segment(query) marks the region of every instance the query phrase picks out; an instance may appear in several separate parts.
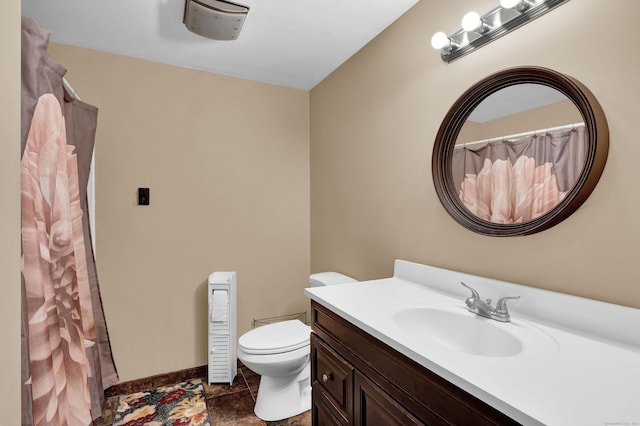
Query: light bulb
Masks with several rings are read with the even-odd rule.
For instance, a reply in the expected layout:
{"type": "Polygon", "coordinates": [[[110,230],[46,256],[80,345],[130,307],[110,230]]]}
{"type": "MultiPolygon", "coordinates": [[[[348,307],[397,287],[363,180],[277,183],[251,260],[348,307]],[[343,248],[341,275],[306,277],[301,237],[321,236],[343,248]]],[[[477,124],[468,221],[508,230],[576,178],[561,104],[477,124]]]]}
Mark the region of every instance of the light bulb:
{"type": "Polygon", "coordinates": [[[500,3],[503,8],[512,9],[514,9],[521,12],[527,9],[534,3],[530,0],[501,0],[500,3]]]}
{"type": "Polygon", "coordinates": [[[514,8],[520,4],[521,2],[521,0],[500,0],[500,3],[502,7],[507,8],[509,9],[514,8]]]}
{"type": "Polygon", "coordinates": [[[438,49],[438,50],[450,47],[451,45],[451,41],[447,35],[443,32],[437,32],[432,36],[431,40],[431,44],[434,49],[438,49]]]}
{"type": "Polygon", "coordinates": [[[476,30],[482,27],[482,20],[480,16],[477,12],[472,11],[464,15],[461,22],[463,30],[468,32],[476,30]]]}

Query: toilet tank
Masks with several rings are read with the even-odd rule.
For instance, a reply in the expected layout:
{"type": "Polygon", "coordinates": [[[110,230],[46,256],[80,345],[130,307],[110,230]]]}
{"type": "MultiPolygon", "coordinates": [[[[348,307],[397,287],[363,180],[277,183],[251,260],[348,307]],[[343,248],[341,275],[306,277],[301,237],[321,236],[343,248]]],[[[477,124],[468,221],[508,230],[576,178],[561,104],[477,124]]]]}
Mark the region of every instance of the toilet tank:
{"type": "Polygon", "coordinates": [[[309,281],[310,287],[316,287],[349,283],[358,282],[354,278],[347,276],[337,272],[321,272],[309,275],[309,281]]]}

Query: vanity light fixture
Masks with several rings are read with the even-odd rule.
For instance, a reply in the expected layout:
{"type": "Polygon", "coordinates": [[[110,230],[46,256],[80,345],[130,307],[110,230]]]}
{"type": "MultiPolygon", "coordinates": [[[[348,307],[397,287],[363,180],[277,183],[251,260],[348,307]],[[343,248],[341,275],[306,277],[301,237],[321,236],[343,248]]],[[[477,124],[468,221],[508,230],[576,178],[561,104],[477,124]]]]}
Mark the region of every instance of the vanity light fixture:
{"type": "Polygon", "coordinates": [[[440,51],[441,59],[448,63],[465,55],[525,24],[541,16],[569,0],[500,0],[500,5],[481,16],[476,12],[469,12],[462,18],[462,28],[449,36],[441,32],[435,33],[431,40],[432,47],[440,51]]]}

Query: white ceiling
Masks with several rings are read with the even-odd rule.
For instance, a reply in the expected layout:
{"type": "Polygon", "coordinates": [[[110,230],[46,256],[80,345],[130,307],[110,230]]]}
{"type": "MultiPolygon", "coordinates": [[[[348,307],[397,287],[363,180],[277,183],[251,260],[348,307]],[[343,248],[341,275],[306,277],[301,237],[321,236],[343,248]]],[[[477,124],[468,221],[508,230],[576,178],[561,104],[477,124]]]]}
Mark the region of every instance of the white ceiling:
{"type": "Polygon", "coordinates": [[[239,0],[235,2],[251,7],[239,37],[233,41],[215,41],[190,33],[183,24],[184,0],[22,0],[22,14],[38,23],[51,32],[51,41],[164,63],[198,69],[231,76],[305,90],[311,89],[415,4],[419,0],[239,0]]]}

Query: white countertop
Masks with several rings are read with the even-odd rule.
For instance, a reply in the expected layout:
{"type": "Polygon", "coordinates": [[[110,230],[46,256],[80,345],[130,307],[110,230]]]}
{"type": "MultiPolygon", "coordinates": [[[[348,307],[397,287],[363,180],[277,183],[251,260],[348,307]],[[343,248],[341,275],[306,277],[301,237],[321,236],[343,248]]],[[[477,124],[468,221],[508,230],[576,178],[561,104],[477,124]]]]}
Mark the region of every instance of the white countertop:
{"type": "Polygon", "coordinates": [[[590,425],[640,425],[640,310],[426,266],[397,260],[393,278],[305,289],[306,295],[420,364],[525,425],[585,426],[590,425]],[[403,307],[442,306],[472,316],[467,310],[463,300],[471,294],[459,284],[461,280],[475,288],[483,298],[520,295],[521,299],[510,305],[511,323],[501,323],[489,319],[498,327],[523,336],[525,343],[523,351],[515,356],[485,356],[468,354],[443,345],[433,340],[428,333],[416,339],[392,321],[393,312],[403,307]]]}

